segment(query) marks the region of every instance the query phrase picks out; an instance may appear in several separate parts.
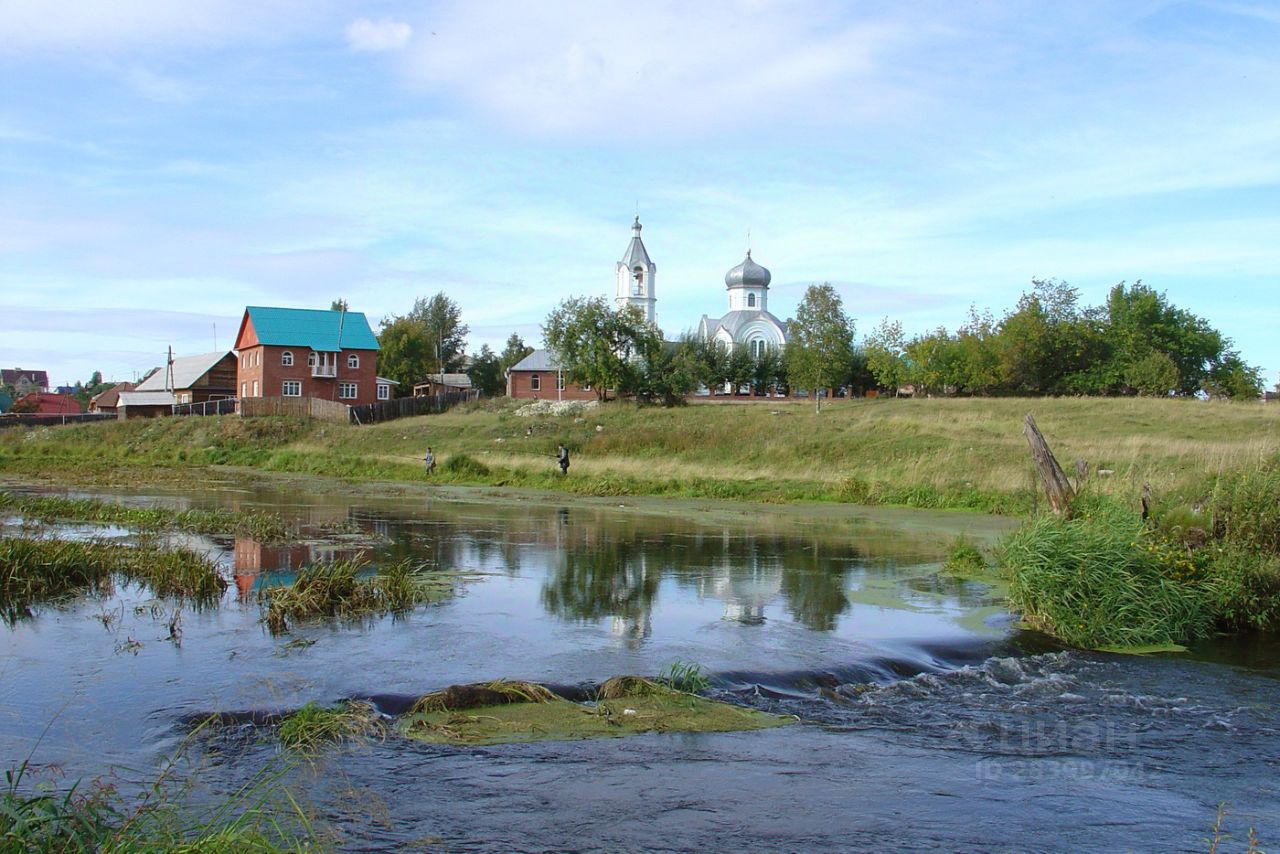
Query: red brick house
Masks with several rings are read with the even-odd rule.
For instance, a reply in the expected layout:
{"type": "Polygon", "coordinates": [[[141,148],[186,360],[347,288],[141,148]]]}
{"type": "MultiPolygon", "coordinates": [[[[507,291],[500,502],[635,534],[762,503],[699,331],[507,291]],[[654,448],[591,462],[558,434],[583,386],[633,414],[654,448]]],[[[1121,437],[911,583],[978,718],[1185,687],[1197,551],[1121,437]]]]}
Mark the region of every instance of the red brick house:
{"type": "Polygon", "coordinates": [[[596,400],[597,394],[589,387],[581,387],[567,379],[547,350],[536,350],[527,357],[511,367],[507,373],[507,395],[514,398],[535,399],[555,401],[566,400],[596,400]]]}
{"type": "Polygon", "coordinates": [[[236,390],[240,398],[277,397],[288,399],[312,397],[352,405],[374,403],[377,398],[376,362],[379,345],[366,317],[360,312],[259,307],[246,307],[235,344],[238,357],[236,390]]]}

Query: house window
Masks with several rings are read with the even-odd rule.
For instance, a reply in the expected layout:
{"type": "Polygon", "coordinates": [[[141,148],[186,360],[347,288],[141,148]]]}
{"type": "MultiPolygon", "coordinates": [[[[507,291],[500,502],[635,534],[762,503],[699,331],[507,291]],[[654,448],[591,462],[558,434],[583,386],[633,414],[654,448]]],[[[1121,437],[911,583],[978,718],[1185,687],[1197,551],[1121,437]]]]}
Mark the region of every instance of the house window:
{"type": "Polygon", "coordinates": [[[256,398],[260,396],[259,391],[259,381],[255,379],[252,383],[252,396],[256,398]]]}
{"type": "Polygon", "coordinates": [[[353,353],[348,355],[347,360],[348,369],[359,369],[359,355],[353,353]]]}
{"type": "Polygon", "coordinates": [[[294,363],[294,357],[292,351],[287,350],[282,352],[281,357],[281,362],[282,366],[291,367],[294,363]]]}
{"type": "Polygon", "coordinates": [[[242,398],[247,396],[247,382],[242,382],[240,389],[240,395],[242,398]]]}
{"type": "Polygon", "coordinates": [[[389,384],[377,384],[377,400],[389,400],[391,389],[389,384]]]}
{"type": "Polygon", "coordinates": [[[339,383],[338,396],[341,399],[355,399],[357,396],[357,383],[339,383]]]}
{"type": "Polygon", "coordinates": [[[540,375],[536,374],[532,374],[530,377],[530,389],[533,391],[539,391],[541,386],[540,375]]]}
{"type": "Polygon", "coordinates": [[[282,382],[282,395],[286,397],[300,397],[302,393],[302,385],[300,381],[294,380],[287,380],[282,382]]]}
{"type": "Polygon", "coordinates": [[[556,387],[558,391],[563,391],[565,388],[565,382],[563,374],[557,374],[557,378],[556,387]]]}
{"type": "Polygon", "coordinates": [[[310,351],[308,355],[307,363],[308,367],[315,367],[317,363],[317,355],[314,351],[310,351]]]}
{"type": "Polygon", "coordinates": [[[748,308],[756,308],[756,295],[753,293],[749,293],[747,297],[747,304],[748,308]]]}

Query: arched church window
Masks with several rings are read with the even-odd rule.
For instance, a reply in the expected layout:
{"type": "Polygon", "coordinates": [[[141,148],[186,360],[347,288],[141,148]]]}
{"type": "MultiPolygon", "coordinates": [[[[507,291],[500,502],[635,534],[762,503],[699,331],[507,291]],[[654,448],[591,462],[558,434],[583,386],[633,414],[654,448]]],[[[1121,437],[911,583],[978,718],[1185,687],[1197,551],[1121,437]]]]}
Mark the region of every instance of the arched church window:
{"type": "Polygon", "coordinates": [[[756,308],[756,295],[753,293],[749,293],[747,297],[747,304],[748,308],[756,308]]]}

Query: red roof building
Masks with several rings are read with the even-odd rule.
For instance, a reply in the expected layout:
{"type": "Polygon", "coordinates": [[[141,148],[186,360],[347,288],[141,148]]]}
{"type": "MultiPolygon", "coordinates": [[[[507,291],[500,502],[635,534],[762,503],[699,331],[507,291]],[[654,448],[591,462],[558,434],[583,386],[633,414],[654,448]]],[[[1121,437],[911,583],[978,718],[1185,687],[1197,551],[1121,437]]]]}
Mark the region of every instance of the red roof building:
{"type": "Polygon", "coordinates": [[[80,414],[82,410],[79,401],[72,396],[45,392],[32,392],[20,398],[13,406],[12,411],[16,413],[25,413],[51,415],[80,414]]]}

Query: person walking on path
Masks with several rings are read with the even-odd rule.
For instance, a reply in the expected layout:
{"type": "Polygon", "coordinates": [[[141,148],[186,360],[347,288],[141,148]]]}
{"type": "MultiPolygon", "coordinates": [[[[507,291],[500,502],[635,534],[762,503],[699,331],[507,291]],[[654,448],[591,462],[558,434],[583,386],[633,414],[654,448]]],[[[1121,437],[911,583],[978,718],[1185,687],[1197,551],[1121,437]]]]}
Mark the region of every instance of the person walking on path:
{"type": "Polygon", "coordinates": [[[562,443],[558,445],[557,455],[557,459],[561,472],[562,476],[566,476],[570,464],[569,457],[569,453],[566,447],[562,443]]]}
{"type": "Polygon", "coordinates": [[[434,472],[435,464],[435,458],[432,450],[429,446],[424,457],[425,470],[428,474],[432,474],[434,472]]]}

